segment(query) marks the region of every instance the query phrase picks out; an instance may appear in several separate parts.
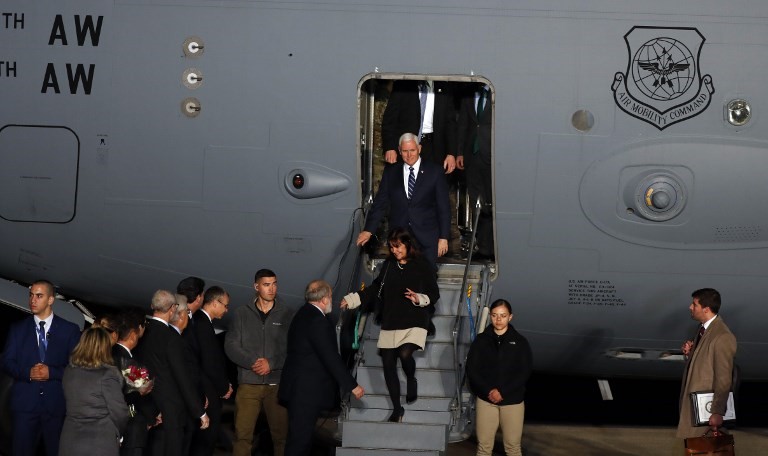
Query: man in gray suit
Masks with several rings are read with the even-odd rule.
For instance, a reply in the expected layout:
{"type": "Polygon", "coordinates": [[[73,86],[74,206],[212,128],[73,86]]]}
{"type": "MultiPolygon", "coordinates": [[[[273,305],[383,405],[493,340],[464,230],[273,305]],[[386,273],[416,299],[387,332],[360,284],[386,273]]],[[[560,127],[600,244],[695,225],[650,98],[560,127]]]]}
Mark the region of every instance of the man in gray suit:
{"type": "Polygon", "coordinates": [[[714,392],[711,408],[712,413],[709,419],[709,426],[713,429],[720,428],[726,411],[727,400],[732,387],[733,362],[737,347],[736,339],[718,313],[721,305],[721,297],[718,291],[710,288],[696,290],[692,295],[693,300],[689,307],[692,318],[700,323],[696,338],[687,341],[682,345],[682,350],[687,359],[680,396],[680,415],[677,433],[678,438],[698,437],[704,434],[705,429],[693,426],[693,407],[690,396],[692,392],[709,391],[714,392]]]}

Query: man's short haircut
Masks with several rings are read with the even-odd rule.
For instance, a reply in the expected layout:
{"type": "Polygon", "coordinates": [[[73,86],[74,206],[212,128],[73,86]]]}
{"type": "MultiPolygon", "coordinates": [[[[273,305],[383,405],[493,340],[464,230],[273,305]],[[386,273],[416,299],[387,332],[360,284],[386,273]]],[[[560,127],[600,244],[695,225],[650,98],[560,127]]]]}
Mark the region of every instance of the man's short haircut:
{"type": "Polygon", "coordinates": [[[205,288],[205,282],[200,278],[192,276],[193,277],[188,277],[179,282],[177,286],[176,292],[185,296],[188,304],[194,302],[197,297],[202,294],[205,288]]]}
{"type": "Polygon", "coordinates": [[[136,307],[129,307],[121,312],[118,316],[118,325],[117,329],[118,337],[118,341],[127,340],[132,330],[133,331],[140,331],[141,326],[145,325],[146,316],[144,311],[136,307]]]}
{"type": "Polygon", "coordinates": [[[411,141],[415,142],[416,146],[420,144],[418,136],[412,133],[407,132],[403,134],[402,134],[399,139],[398,144],[399,148],[405,142],[411,141]]]}
{"type": "Polygon", "coordinates": [[[30,290],[34,285],[39,285],[43,286],[47,288],[49,294],[55,297],[55,288],[53,284],[49,281],[44,279],[40,279],[36,280],[30,284],[30,290]]]}
{"type": "Polygon", "coordinates": [[[163,313],[166,312],[173,306],[177,303],[175,296],[170,291],[164,290],[157,290],[154,294],[152,298],[151,305],[151,309],[155,312],[163,313]]]}
{"type": "Polygon", "coordinates": [[[217,286],[212,286],[205,291],[203,299],[203,306],[204,306],[224,296],[229,296],[227,292],[221,287],[217,286]]]}
{"type": "Polygon", "coordinates": [[[323,280],[314,280],[308,284],[305,290],[305,300],[308,302],[318,302],[323,299],[323,298],[332,294],[332,289],[329,283],[323,280]]]}
{"type": "Polygon", "coordinates": [[[261,269],[256,272],[254,280],[254,283],[258,282],[260,278],[267,278],[276,277],[276,275],[272,270],[266,269],[261,269]]]}
{"type": "Polygon", "coordinates": [[[692,298],[697,299],[702,307],[710,308],[714,314],[718,314],[721,304],[721,297],[720,293],[716,290],[712,288],[704,288],[694,291],[692,294],[692,298]]]}
{"type": "Polygon", "coordinates": [[[188,304],[186,301],[186,296],[181,294],[175,294],[175,301],[178,306],[176,310],[171,315],[169,319],[169,324],[176,326],[178,322],[183,315],[188,314],[188,304]]]}

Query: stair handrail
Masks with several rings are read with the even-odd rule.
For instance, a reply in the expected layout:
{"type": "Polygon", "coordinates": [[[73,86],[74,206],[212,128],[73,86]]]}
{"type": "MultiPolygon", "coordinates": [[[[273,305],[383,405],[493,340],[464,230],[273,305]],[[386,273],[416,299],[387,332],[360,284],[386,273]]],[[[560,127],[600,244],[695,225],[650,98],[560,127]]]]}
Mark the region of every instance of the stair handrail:
{"type": "Polygon", "coordinates": [[[470,238],[470,242],[460,290],[458,304],[452,332],[453,344],[453,348],[454,368],[456,380],[456,389],[454,397],[451,403],[452,417],[452,426],[456,423],[461,414],[461,385],[460,383],[462,375],[460,371],[461,368],[459,358],[459,337],[461,329],[461,313],[468,282],[468,275],[471,264],[474,248],[476,236],[476,229],[480,214],[481,207],[481,200],[479,195],[475,204],[475,216],[470,238]]]}
{"type": "MultiPolygon", "coordinates": [[[[353,284],[357,282],[362,265],[364,256],[364,251],[363,246],[358,246],[357,256],[356,257],[353,270],[348,283],[345,295],[352,291],[353,284]]],[[[341,344],[341,330],[345,319],[349,315],[355,315],[358,310],[346,309],[340,314],[336,327],[337,345],[340,352],[341,344]]],[[[361,226],[364,227],[371,207],[373,202],[373,193],[371,189],[366,195],[362,209],[364,215],[361,226]]],[[[355,354],[354,363],[351,370],[351,374],[356,378],[358,369],[364,356],[364,349],[362,344],[355,354]]],[[[351,392],[342,396],[340,405],[341,407],[342,419],[346,420],[351,405],[350,400],[351,392]]],[[[367,315],[362,314],[359,320],[360,324],[356,329],[358,337],[362,337],[365,331],[367,322],[367,315]]]]}

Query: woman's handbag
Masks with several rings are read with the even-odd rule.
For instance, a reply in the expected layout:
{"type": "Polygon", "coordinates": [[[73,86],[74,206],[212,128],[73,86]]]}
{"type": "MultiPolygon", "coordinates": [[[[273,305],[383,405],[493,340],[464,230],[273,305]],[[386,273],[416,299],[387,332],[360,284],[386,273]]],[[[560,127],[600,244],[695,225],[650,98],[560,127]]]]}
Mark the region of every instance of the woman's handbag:
{"type": "Polygon", "coordinates": [[[735,456],[734,441],[733,436],[722,431],[712,431],[710,428],[703,436],[685,439],[685,456],[691,456],[695,455],[704,456],[735,456]]]}

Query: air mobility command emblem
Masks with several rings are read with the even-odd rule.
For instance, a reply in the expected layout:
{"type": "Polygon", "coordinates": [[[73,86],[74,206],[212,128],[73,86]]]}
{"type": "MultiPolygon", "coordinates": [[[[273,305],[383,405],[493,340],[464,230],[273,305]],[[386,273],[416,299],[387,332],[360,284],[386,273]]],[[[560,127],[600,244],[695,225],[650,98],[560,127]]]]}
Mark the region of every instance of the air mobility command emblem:
{"type": "Polygon", "coordinates": [[[628,65],[625,73],[615,73],[612,88],[616,105],[629,115],[653,125],[660,130],[698,115],[706,110],[710,103],[714,88],[710,74],[702,76],[699,66],[699,57],[705,39],[696,28],[667,28],[635,26],[624,37],[628,53],[628,65]]]}

